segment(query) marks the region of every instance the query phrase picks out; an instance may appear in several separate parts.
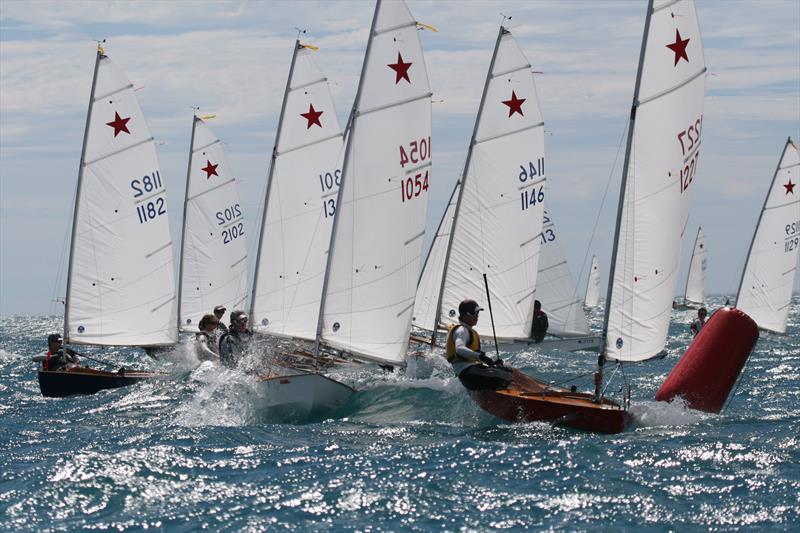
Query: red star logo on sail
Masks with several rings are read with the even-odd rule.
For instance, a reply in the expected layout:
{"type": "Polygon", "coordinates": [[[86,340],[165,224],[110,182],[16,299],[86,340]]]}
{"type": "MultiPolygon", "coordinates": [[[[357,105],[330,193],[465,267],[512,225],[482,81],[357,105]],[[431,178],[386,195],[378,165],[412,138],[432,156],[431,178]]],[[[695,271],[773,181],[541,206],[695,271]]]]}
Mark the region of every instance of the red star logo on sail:
{"type": "Polygon", "coordinates": [[[105,124],[113,128],[114,128],[114,137],[116,137],[120,132],[124,132],[130,134],[130,132],[127,127],[127,124],[131,117],[123,118],[115,111],[115,119],[112,121],[105,124]]]}
{"type": "Polygon", "coordinates": [[[410,84],[410,79],[408,73],[409,69],[413,62],[404,63],[402,57],[399,51],[398,53],[397,62],[393,64],[386,65],[396,72],[396,79],[395,83],[397,84],[401,79],[405,79],[410,84]]]}
{"type": "Polygon", "coordinates": [[[208,159],[207,161],[207,165],[206,167],[201,169],[207,173],[207,179],[209,179],[213,175],[219,176],[216,170],[218,166],[218,164],[212,164],[208,159]]]}
{"type": "Polygon", "coordinates": [[[684,59],[688,64],[689,60],[686,52],[686,48],[690,39],[681,39],[681,34],[680,36],[679,30],[676,29],[676,39],[675,43],[667,44],[666,47],[672,50],[675,54],[674,61],[674,66],[676,66],[680,59],[684,59]]]}
{"type": "Polygon", "coordinates": [[[308,113],[299,114],[307,120],[307,129],[309,129],[314,125],[321,127],[320,117],[325,111],[316,111],[313,106],[313,104],[310,104],[308,113]]]}
{"type": "Polygon", "coordinates": [[[786,189],[786,193],[784,194],[794,194],[793,190],[796,184],[792,183],[791,179],[789,179],[787,183],[783,185],[786,189]]]}
{"type": "Polygon", "coordinates": [[[502,101],[502,103],[509,107],[509,112],[508,117],[511,117],[514,113],[518,113],[522,116],[524,116],[522,109],[522,104],[527,100],[525,99],[517,98],[515,91],[512,91],[512,96],[510,100],[502,101]]]}

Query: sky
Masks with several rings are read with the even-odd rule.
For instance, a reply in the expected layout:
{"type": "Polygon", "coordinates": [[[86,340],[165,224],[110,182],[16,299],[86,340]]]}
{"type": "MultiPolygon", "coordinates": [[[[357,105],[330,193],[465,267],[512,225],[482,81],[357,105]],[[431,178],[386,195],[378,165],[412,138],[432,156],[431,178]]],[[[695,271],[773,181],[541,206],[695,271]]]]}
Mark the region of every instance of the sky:
{"type": "MultiPolygon", "coordinates": [[[[374,6],[372,1],[190,1],[129,2],[110,0],[48,2],[4,0],[0,3],[0,315],[61,314],[64,306],[54,300],[64,297],[71,218],[97,40],[106,39],[105,52],[125,71],[135,87],[157,147],[166,187],[176,254],[178,249],[193,107],[218,116],[209,124],[225,145],[228,162],[238,176],[247,227],[257,228],[281,101],[297,29],[307,30],[301,40],[321,47],[315,58],[330,80],[340,122],[344,124],[356,90],[374,6]]],[[[407,0],[415,18],[440,30],[421,32],[433,93],[433,163],[428,220],[428,242],[435,229],[453,185],[461,173],[501,15],[513,17],[506,22],[533,65],[545,125],[548,168],[548,208],[557,224],[561,244],[582,295],[592,253],[598,255],[605,292],[624,149],[620,145],[629,114],[646,9],[645,1],[477,1],[407,0]]],[[[697,224],[703,225],[708,247],[707,294],[735,293],[758,215],[787,137],[800,138],[800,3],[795,0],[696,0],[708,70],[703,129],[703,152],[694,181],[696,190],[686,234],[678,290],[682,290],[697,224]]],[[[254,237],[248,247],[253,258],[256,244],[254,237]]]]}

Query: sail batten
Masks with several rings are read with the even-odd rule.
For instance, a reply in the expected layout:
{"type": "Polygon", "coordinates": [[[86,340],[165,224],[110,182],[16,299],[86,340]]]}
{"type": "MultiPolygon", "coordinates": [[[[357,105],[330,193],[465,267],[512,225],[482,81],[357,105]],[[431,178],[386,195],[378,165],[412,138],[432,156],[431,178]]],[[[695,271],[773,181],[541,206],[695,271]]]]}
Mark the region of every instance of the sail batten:
{"type": "Polygon", "coordinates": [[[165,182],[160,170],[154,142],[130,81],[104,53],[98,51],[82,150],[74,214],[67,285],[64,338],[68,342],[82,344],[140,346],[170,345],[177,342],[176,303],[170,230],[165,198],[165,182]]]}
{"type": "Polygon", "coordinates": [[[760,328],[778,333],[786,333],[788,313],[794,284],[794,274],[800,254],[800,180],[800,159],[796,145],[788,138],[764,202],[748,253],[737,296],[736,306],[754,319],[760,328]]]}

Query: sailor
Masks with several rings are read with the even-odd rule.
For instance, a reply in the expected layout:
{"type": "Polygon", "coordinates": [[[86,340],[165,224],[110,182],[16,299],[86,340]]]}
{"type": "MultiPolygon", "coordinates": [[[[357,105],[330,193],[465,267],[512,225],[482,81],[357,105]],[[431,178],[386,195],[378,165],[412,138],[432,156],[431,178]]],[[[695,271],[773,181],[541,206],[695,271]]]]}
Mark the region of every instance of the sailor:
{"type": "Polygon", "coordinates": [[[200,361],[219,361],[218,346],[216,333],[220,321],[212,314],[206,314],[201,319],[198,325],[200,331],[195,334],[195,353],[200,361]]]}
{"type": "Polygon", "coordinates": [[[701,307],[697,312],[697,317],[692,323],[690,327],[693,336],[697,336],[697,335],[705,324],[706,322],[707,311],[705,307],[701,307]]]}
{"type": "Polygon", "coordinates": [[[222,321],[222,318],[226,312],[226,308],[222,305],[217,305],[213,310],[213,315],[217,318],[218,328],[217,326],[218,331],[218,335],[222,335],[228,331],[228,329],[222,321]]]}
{"type": "Polygon", "coordinates": [[[78,362],[78,357],[75,352],[68,348],[63,348],[63,342],[60,334],[55,333],[48,336],[48,351],[45,357],[42,361],[43,366],[43,370],[61,370],[77,366],[78,362]]]}
{"type": "Polygon", "coordinates": [[[534,311],[531,330],[531,336],[535,343],[540,343],[544,338],[549,326],[547,314],[541,310],[541,303],[539,300],[535,300],[534,305],[534,311]]]}
{"type": "Polygon", "coordinates": [[[252,333],[247,329],[248,317],[244,311],[237,310],[230,313],[230,325],[227,332],[223,334],[219,341],[219,355],[221,362],[227,366],[235,367],[239,360],[247,349],[252,337],[252,333]]]}
{"type": "Polygon", "coordinates": [[[481,349],[479,334],[472,328],[477,324],[479,312],[483,310],[474,300],[466,299],[459,304],[459,324],[450,326],[446,340],[446,357],[464,387],[470,390],[494,390],[507,387],[512,379],[512,370],[503,366],[502,359],[492,360],[481,349]]]}

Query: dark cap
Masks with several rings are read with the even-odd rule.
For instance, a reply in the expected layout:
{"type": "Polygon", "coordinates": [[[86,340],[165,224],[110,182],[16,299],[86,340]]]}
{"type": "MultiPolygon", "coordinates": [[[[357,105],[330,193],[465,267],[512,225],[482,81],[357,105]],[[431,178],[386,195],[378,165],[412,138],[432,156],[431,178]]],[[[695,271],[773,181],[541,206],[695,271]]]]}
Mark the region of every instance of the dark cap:
{"type": "Polygon", "coordinates": [[[460,315],[471,314],[475,314],[480,311],[483,311],[484,309],[480,307],[476,301],[469,299],[460,302],[458,310],[460,315]]]}
{"type": "Polygon", "coordinates": [[[48,336],[48,343],[57,342],[58,342],[62,341],[62,337],[61,334],[57,333],[53,333],[48,336]]]}
{"type": "Polygon", "coordinates": [[[217,305],[219,306],[214,307],[213,311],[216,313],[217,312],[223,312],[223,314],[226,310],[226,307],[222,305],[217,305]]]}

